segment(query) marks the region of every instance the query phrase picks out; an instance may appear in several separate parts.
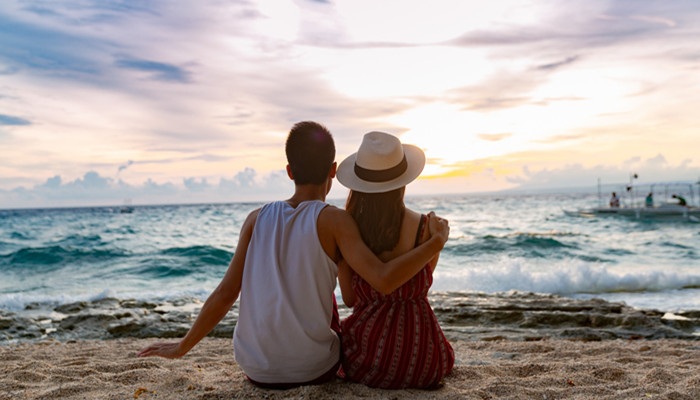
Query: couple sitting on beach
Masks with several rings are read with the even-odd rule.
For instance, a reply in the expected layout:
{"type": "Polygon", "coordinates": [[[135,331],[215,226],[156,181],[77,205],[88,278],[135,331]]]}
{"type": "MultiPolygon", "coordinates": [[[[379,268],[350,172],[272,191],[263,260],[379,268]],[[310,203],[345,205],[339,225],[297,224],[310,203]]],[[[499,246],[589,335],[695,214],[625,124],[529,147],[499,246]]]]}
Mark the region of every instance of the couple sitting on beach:
{"type": "Polygon", "coordinates": [[[291,199],[271,203],[250,213],[242,227],[234,256],[221,282],[207,300],[190,330],[180,342],[156,343],[140,351],[139,356],[182,357],[213,329],[240,296],[239,315],[234,334],[234,357],[252,383],[262,387],[285,388],[332,381],[336,375],[374,387],[387,388],[434,388],[453,367],[454,355],[426,298],[439,254],[449,234],[448,222],[430,213],[427,217],[408,209],[403,204],[404,186],[419,176],[425,163],[425,156],[418,147],[401,144],[396,137],[380,132],[367,133],[358,151],[336,166],[334,141],[329,131],[319,123],[299,122],[291,130],[286,141],[287,171],[296,186],[291,199]],[[336,174],[339,181],[351,190],[344,210],[328,205],[325,200],[336,174]],[[353,314],[340,323],[334,293],[337,278],[345,304],[353,307],[353,314]]]}

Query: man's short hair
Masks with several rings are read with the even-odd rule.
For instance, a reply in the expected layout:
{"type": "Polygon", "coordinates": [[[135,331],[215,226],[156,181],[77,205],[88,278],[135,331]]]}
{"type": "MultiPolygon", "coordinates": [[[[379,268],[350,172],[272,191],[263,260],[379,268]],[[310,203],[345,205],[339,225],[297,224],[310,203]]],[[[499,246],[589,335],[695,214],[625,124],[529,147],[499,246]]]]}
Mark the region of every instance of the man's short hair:
{"type": "Polygon", "coordinates": [[[285,149],[288,162],[296,185],[311,184],[323,184],[327,178],[335,158],[335,148],[333,138],[327,128],[320,124],[310,121],[297,122],[290,131],[286,141],[285,149]]]}

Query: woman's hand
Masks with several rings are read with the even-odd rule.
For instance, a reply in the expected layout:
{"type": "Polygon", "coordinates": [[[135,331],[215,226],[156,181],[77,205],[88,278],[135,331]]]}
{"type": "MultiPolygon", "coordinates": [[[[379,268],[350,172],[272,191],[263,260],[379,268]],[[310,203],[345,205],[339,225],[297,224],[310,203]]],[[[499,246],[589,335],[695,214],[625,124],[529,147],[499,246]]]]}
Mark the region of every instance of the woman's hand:
{"type": "Polygon", "coordinates": [[[158,356],[166,358],[179,358],[185,355],[187,352],[182,350],[179,342],[162,342],[153,344],[143,349],[138,353],[138,357],[158,356]]]}
{"type": "Polygon", "coordinates": [[[449,227],[449,222],[445,219],[438,217],[435,213],[431,211],[428,215],[428,221],[429,231],[431,236],[439,236],[443,244],[448,240],[450,228],[449,227]]]}

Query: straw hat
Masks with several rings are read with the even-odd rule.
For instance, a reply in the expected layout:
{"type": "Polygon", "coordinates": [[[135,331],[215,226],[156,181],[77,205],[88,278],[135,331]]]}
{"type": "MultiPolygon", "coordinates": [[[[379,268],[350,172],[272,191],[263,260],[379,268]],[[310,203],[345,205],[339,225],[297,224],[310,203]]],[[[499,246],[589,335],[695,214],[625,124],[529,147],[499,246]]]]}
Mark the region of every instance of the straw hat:
{"type": "Polygon", "coordinates": [[[415,146],[401,143],[397,137],[386,133],[374,131],[364,135],[363,140],[357,153],[352,154],[342,161],[337,170],[338,181],[344,186],[355,191],[369,193],[376,193],[387,192],[405,186],[420,175],[425,165],[425,156],[422,150],[415,146]]]}

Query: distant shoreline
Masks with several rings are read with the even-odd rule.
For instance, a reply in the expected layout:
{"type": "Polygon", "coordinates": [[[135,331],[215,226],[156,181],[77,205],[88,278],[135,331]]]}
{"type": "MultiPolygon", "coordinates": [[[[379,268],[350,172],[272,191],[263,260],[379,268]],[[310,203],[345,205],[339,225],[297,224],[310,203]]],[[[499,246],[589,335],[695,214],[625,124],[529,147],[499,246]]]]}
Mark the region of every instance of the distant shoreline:
{"type": "MultiPolygon", "coordinates": [[[[597,193],[595,188],[587,186],[585,187],[559,188],[550,189],[546,188],[514,189],[510,189],[498,191],[480,192],[447,193],[425,194],[406,194],[406,199],[410,201],[412,199],[439,198],[471,197],[506,196],[539,195],[537,194],[558,195],[576,194],[583,195],[594,195],[597,193]]],[[[137,203],[129,204],[129,207],[137,208],[160,207],[203,206],[244,205],[258,206],[275,200],[268,199],[266,200],[242,201],[204,202],[180,203],[177,202],[169,203],[145,203],[141,204],[137,203]]],[[[43,207],[24,207],[0,208],[0,212],[10,211],[51,210],[66,210],[99,209],[112,208],[116,209],[126,206],[123,204],[118,204],[110,203],[102,205],[51,206],[43,207]]],[[[345,203],[346,197],[329,197],[326,202],[333,203],[345,203]]],[[[624,184],[603,185],[603,186],[618,187],[624,184]]],[[[283,195],[280,199],[285,198],[283,195]]]]}

